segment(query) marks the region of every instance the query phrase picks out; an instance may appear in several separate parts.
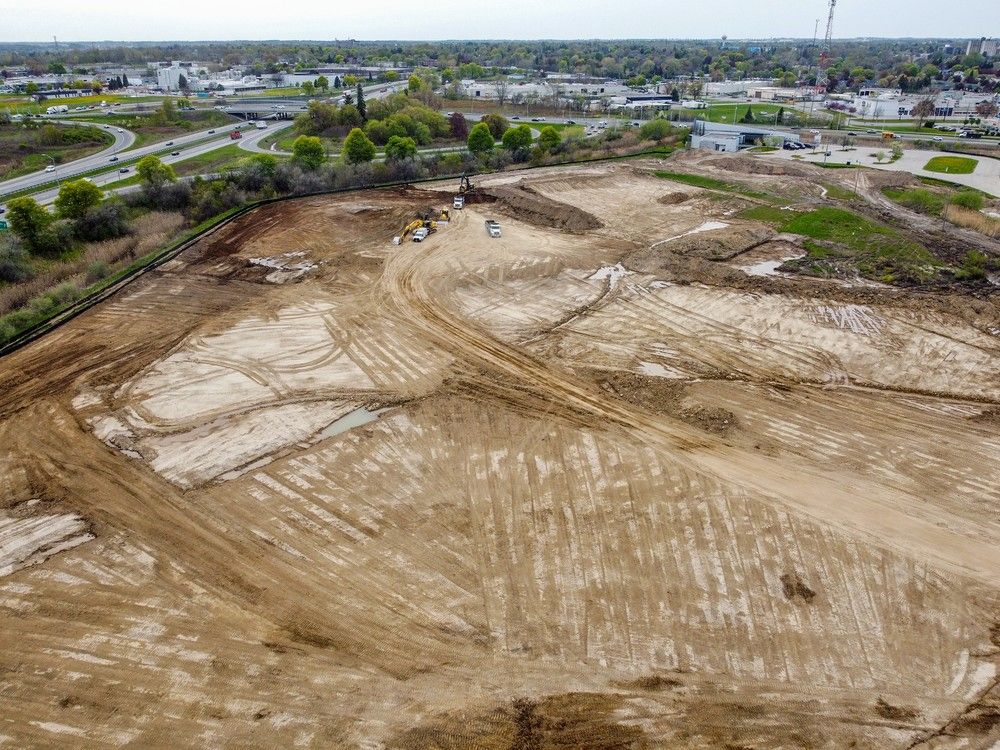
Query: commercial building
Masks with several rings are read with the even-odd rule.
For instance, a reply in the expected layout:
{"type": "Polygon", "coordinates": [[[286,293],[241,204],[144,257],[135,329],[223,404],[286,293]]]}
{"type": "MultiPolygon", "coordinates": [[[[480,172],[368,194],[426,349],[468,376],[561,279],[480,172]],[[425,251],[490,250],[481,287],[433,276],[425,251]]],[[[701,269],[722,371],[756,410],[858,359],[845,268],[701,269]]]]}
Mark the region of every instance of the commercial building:
{"type": "Polygon", "coordinates": [[[797,140],[787,133],[743,124],[732,125],[695,120],[691,130],[691,147],[721,152],[735,152],[742,148],[768,143],[780,147],[786,142],[797,140]]]}
{"type": "Polygon", "coordinates": [[[1000,52],[1000,39],[982,37],[978,40],[973,40],[969,42],[966,50],[966,54],[981,54],[987,57],[997,57],[1000,52]]]}

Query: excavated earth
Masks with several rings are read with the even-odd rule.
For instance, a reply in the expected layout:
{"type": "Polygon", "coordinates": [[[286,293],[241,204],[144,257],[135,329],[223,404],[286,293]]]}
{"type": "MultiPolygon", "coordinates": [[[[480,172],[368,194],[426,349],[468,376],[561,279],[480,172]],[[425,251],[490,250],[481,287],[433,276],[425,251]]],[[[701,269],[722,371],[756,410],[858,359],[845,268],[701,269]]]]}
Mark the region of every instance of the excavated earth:
{"type": "Polygon", "coordinates": [[[782,259],[802,253],[800,240],[738,216],[753,200],[659,179],[653,172],[668,168],[752,181],[753,189],[793,198],[792,210],[819,205],[838,175],[796,164],[783,171],[713,156],[545,169],[483,178],[479,195],[422,243],[390,241],[419,210],[450,205],[454,184],[301,199],[263,207],[210,234],[174,259],[0,363],[0,747],[580,748],[991,748],[1000,741],[1000,306],[987,290],[901,289],[863,282],[807,279],[778,271],[782,259]],[[487,237],[486,218],[501,221],[503,238],[487,237]]]}

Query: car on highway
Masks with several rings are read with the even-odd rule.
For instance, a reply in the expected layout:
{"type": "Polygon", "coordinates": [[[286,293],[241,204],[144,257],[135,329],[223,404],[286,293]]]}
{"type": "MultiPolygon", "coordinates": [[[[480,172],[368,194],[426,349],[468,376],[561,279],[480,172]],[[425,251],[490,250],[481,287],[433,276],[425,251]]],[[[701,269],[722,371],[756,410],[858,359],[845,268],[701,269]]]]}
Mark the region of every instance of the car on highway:
{"type": "Polygon", "coordinates": [[[933,136],[932,139],[932,141],[937,141],[939,142],[944,140],[945,139],[941,136],[933,136]]]}
{"type": "Polygon", "coordinates": [[[2,214],[6,211],[6,207],[4,206],[0,206],[0,214],[2,214]]]}
{"type": "Polygon", "coordinates": [[[127,173],[129,172],[129,168],[127,167],[123,167],[119,169],[119,173],[127,173]]]}
{"type": "Polygon", "coordinates": [[[117,128],[117,132],[119,133],[123,133],[125,131],[121,128],[117,128]]]}
{"type": "Polygon", "coordinates": [[[511,120],[520,120],[520,117],[517,115],[515,115],[511,117],[511,120]]]}
{"type": "Polygon", "coordinates": [[[216,132],[217,131],[213,129],[208,131],[208,134],[215,134],[216,132]]]}
{"type": "Polygon", "coordinates": [[[55,167],[54,165],[49,165],[45,167],[44,172],[49,173],[54,172],[56,168],[55,167]]]}
{"type": "Polygon", "coordinates": [[[174,151],[169,155],[174,156],[178,156],[180,155],[180,151],[174,151]]]}
{"type": "Polygon", "coordinates": [[[531,121],[534,122],[542,122],[543,120],[543,118],[535,117],[537,118],[531,118],[531,121]]]}
{"type": "Polygon", "coordinates": [[[879,132],[878,131],[873,129],[869,129],[865,131],[868,134],[876,134],[879,132]]]}
{"type": "Polygon", "coordinates": [[[117,156],[113,156],[108,160],[111,162],[117,162],[119,159],[119,157],[117,156]]]}
{"type": "Polygon", "coordinates": [[[169,141],[165,143],[165,146],[170,146],[174,145],[174,143],[173,141],[169,141]]]}
{"type": "Polygon", "coordinates": [[[855,137],[857,137],[858,133],[853,131],[849,131],[848,134],[848,136],[855,137]]]}

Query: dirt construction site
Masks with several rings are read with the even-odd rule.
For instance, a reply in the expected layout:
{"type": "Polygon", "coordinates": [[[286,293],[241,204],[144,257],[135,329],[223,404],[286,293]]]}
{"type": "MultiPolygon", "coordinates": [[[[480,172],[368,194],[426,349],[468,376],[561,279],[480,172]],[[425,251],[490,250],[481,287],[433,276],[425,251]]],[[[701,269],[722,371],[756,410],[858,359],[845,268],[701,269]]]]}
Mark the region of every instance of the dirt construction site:
{"type": "MultiPolygon", "coordinates": [[[[748,216],[766,193],[789,215],[832,204],[841,171],[739,156],[682,154],[680,158],[627,160],[479,176],[466,204],[422,242],[391,242],[419,211],[451,207],[456,181],[291,200],[261,207],[208,234],[175,258],[0,363],[0,747],[279,747],[417,750],[590,748],[997,748],[1000,735],[1000,299],[991,293],[801,275],[781,264],[803,254],[802,239],[748,216]],[[719,191],[657,176],[664,169],[743,181],[753,192],[719,191]],[[503,236],[489,237],[485,220],[498,220],[503,236]]],[[[856,211],[908,225],[921,242],[934,243],[933,226],[877,200],[875,174],[862,179],[856,211]]]]}

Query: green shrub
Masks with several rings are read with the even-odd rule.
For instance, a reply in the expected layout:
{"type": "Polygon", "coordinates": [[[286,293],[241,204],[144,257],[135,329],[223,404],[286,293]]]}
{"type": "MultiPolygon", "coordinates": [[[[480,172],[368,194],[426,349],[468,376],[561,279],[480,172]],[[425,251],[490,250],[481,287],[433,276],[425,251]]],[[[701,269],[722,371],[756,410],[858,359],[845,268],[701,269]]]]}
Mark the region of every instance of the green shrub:
{"type": "Polygon", "coordinates": [[[982,209],[984,204],[983,194],[970,190],[964,190],[951,197],[950,203],[972,210],[978,211],[982,209]]]}

